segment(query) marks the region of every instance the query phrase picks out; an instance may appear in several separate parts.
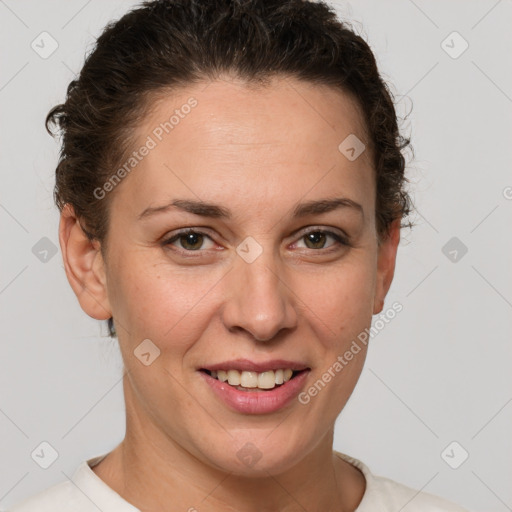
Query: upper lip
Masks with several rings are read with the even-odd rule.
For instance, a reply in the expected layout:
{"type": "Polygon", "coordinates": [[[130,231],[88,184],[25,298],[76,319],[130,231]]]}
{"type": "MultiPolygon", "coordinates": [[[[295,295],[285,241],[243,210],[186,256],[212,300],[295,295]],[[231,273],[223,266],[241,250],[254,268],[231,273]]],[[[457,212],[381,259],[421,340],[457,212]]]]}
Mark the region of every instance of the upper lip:
{"type": "Polygon", "coordinates": [[[226,370],[251,371],[261,373],[265,371],[283,369],[291,369],[295,371],[300,371],[308,369],[310,368],[303,363],[281,359],[277,359],[259,362],[252,361],[247,359],[236,359],[234,360],[226,361],[201,367],[203,369],[211,371],[226,370]]]}

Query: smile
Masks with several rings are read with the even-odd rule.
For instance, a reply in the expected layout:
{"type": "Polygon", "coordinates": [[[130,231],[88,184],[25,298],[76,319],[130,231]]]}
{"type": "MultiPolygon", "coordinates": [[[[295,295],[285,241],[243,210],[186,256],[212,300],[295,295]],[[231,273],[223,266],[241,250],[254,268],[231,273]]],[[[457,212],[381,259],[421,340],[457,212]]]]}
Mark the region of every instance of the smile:
{"type": "Polygon", "coordinates": [[[228,370],[204,370],[207,374],[221,382],[225,382],[239,390],[244,391],[252,391],[272,389],[287,382],[300,372],[287,368],[285,369],[269,370],[264,372],[240,371],[234,369],[228,370]]]}
{"type": "Polygon", "coordinates": [[[284,360],[268,361],[264,363],[256,363],[243,359],[217,364],[207,368],[199,368],[198,372],[218,400],[230,409],[243,414],[266,414],[278,411],[292,403],[305,386],[306,381],[311,369],[305,365],[284,360]]]}

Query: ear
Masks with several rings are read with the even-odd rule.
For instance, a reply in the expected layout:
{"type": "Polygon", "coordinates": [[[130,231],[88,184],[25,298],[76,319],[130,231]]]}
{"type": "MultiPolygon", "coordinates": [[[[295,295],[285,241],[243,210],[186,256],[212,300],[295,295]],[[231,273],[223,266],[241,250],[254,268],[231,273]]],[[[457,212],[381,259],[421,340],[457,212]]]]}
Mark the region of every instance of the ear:
{"type": "Polygon", "coordinates": [[[383,310],[384,300],[390,287],[394,274],[397,250],[400,238],[400,219],[396,219],[390,226],[387,236],[381,242],[378,249],[377,272],[374,302],[374,309],[373,314],[378,314],[383,310]]]}
{"type": "Polygon", "coordinates": [[[106,283],[105,266],[101,252],[99,241],[95,240],[91,241],[84,232],[74,212],[73,206],[66,202],[62,210],[59,227],[59,238],[65,270],[68,280],[78,299],[81,307],[90,317],[100,320],[104,320],[112,317],[107,291],[106,283]]]}

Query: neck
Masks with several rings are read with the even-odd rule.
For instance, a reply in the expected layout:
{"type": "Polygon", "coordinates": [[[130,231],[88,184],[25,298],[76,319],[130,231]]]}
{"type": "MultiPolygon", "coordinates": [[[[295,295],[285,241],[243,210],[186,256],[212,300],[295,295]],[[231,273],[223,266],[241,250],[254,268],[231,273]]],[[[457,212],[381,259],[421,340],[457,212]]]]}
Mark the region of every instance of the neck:
{"type": "Polygon", "coordinates": [[[305,510],[354,511],[362,499],[366,485],[364,477],[360,471],[332,452],[333,429],[327,432],[314,449],[289,470],[278,474],[255,477],[240,476],[220,470],[198,459],[150,422],[144,421],[127,405],[127,425],[125,439],[92,470],[124,499],[143,512],[177,511],[200,512],[234,511],[245,512],[264,512],[268,511],[301,512],[305,510]]]}

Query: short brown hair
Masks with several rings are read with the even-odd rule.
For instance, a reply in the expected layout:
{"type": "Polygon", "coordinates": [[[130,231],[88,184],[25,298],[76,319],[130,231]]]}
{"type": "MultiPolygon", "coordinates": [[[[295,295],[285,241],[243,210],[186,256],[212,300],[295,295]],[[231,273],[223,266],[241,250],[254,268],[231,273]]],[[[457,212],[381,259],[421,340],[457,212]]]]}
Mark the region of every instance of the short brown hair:
{"type": "MultiPolygon", "coordinates": [[[[294,0],[150,0],[106,26],[86,60],[78,78],[69,84],[65,103],[56,106],[47,114],[46,127],[51,135],[50,123],[57,125],[63,136],[53,198],[60,211],[67,202],[72,205],[88,238],[100,240],[103,252],[107,239],[110,197],[98,199],[93,192],[109,179],[129,149],[135,127],[144,115],[156,93],[177,89],[228,72],[249,82],[262,82],[278,74],[336,88],[355,96],[363,110],[373,156],[376,180],[376,224],[379,237],[384,236],[394,220],[403,219],[410,213],[411,201],[405,189],[405,161],[402,150],[411,142],[400,134],[391,91],[379,74],[374,56],[368,44],[345,23],[337,19],[334,9],[323,2],[294,0]]],[[[108,322],[110,336],[116,336],[111,317],[108,322]]]]}

